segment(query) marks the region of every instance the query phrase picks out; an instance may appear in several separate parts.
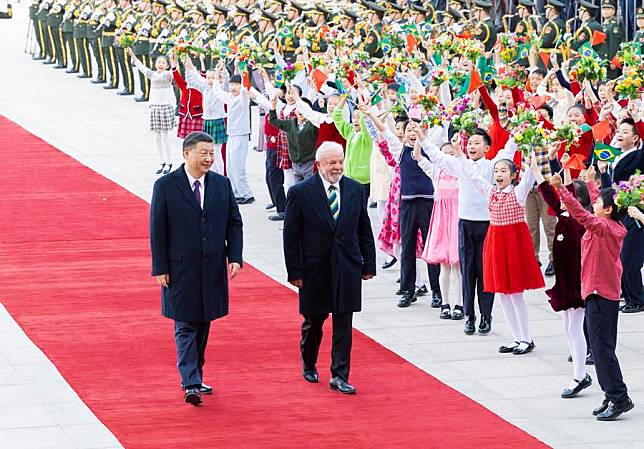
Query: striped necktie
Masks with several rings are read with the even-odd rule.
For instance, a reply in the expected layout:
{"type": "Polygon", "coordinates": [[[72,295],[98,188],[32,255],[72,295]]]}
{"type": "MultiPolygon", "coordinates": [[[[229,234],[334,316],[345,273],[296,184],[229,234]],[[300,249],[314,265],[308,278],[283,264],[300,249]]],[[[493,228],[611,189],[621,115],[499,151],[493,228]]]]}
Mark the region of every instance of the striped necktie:
{"type": "Polygon", "coordinates": [[[334,221],[337,221],[339,214],[339,204],[337,192],[337,188],[331,185],[328,189],[327,195],[329,208],[333,217],[334,221]]]}

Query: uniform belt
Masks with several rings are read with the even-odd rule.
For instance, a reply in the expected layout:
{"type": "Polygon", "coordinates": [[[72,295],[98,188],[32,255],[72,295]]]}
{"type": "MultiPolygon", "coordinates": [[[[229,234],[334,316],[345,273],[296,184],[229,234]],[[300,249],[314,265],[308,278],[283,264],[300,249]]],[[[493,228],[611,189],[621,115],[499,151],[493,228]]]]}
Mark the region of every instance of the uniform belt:
{"type": "Polygon", "coordinates": [[[561,53],[562,51],[561,49],[557,48],[541,48],[540,50],[547,53],[553,53],[551,52],[561,53]]]}
{"type": "Polygon", "coordinates": [[[103,36],[108,36],[106,37],[113,36],[116,34],[113,32],[103,32],[103,34],[102,32],[103,36]]]}
{"type": "Polygon", "coordinates": [[[136,40],[139,41],[144,42],[148,42],[149,40],[149,38],[145,37],[137,37],[136,40]]]}

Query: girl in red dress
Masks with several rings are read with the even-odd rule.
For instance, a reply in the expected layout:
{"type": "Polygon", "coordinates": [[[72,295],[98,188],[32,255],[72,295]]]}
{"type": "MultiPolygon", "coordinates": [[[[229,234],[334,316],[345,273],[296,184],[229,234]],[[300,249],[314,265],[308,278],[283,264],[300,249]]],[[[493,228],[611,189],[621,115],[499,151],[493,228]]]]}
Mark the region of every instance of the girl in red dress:
{"type": "MultiPolygon", "coordinates": [[[[522,293],[526,290],[542,288],[545,284],[535,256],[529,231],[525,218],[525,200],[535,181],[530,169],[524,173],[519,184],[515,186],[514,182],[517,176],[517,169],[512,161],[503,159],[496,162],[494,169],[493,184],[480,176],[473,161],[462,159],[465,172],[489,198],[490,226],[484,243],[483,254],[484,265],[483,282],[485,291],[496,293],[501,301],[504,315],[512,334],[514,340],[512,344],[500,347],[498,352],[519,355],[525,354],[533,350],[535,346],[530,334],[527,307],[522,293]]],[[[536,157],[532,155],[531,165],[536,165],[536,157]]]]}

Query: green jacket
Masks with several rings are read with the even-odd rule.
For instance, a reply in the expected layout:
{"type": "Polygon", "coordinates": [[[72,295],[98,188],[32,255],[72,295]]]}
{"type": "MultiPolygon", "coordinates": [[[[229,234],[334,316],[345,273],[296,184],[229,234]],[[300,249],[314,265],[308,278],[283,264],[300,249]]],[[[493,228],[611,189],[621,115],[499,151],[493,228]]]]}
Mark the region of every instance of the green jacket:
{"type": "Polygon", "coordinates": [[[346,141],[345,161],[344,162],[346,176],[363,184],[370,184],[370,163],[373,144],[363,116],[360,120],[360,125],[361,131],[357,134],[353,124],[346,121],[343,117],[342,108],[338,107],[332,112],[332,117],[339,132],[346,141]]]}
{"type": "Polygon", "coordinates": [[[315,157],[317,139],[319,130],[311,123],[307,121],[300,130],[297,118],[284,120],[278,119],[277,114],[275,110],[271,110],[269,114],[269,123],[273,126],[287,133],[289,158],[293,163],[302,164],[312,161],[315,157]]]}

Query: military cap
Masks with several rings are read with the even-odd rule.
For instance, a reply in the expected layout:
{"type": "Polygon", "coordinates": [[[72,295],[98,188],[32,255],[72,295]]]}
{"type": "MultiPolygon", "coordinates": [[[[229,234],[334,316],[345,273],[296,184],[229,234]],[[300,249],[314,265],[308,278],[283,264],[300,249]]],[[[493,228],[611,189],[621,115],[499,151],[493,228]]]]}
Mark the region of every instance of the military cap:
{"type": "Polygon", "coordinates": [[[303,5],[294,0],[292,0],[286,5],[286,9],[287,8],[293,9],[301,13],[306,11],[307,10],[306,6],[303,5]]]}
{"type": "Polygon", "coordinates": [[[360,19],[359,18],[358,14],[354,11],[350,9],[342,9],[338,14],[338,16],[342,18],[342,17],[347,18],[354,21],[358,21],[360,19]]]}
{"type": "Polygon", "coordinates": [[[165,8],[165,7],[169,6],[169,5],[168,1],[164,0],[155,0],[152,2],[154,6],[155,5],[160,6],[165,8]]]}
{"type": "Polygon", "coordinates": [[[182,2],[176,1],[175,2],[175,3],[167,8],[168,10],[172,10],[173,9],[178,11],[182,13],[186,13],[187,11],[187,7],[182,2]]]}
{"type": "Polygon", "coordinates": [[[244,7],[238,6],[236,6],[235,15],[241,15],[249,17],[252,13],[252,11],[251,10],[244,7]]]}
{"type": "Polygon", "coordinates": [[[472,7],[472,9],[484,9],[491,8],[493,5],[491,1],[487,0],[473,0],[472,7]]]}
{"type": "Polygon", "coordinates": [[[220,14],[226,16],[229,14],[230,10],[220,4],[214,4],[213,14],[220,14]]]}
{"type": "Polygon", "coordinates": [[[534,1],[532,0],[519,0],[518,5],[519,6],[530,7],[534,7],[535,5],[534,1]]]}
{"type": "Polygon", "coordinates": [[[604,0],[603,2],[602,0],[601,7],[604,8],[611,8],[615,10],[617,10],[617,8],[615,2],[611,1],[604,0]]]}
{"type": "Polygon", "coordinates": [[[261,19],[273,21],[277,21],[278,19],[278,17],[272,12],[268,10],[264,9],[262,9],[261,12],[261,19]]]}
{"type": "Polygon", "coordinates": [[[548,0],[546,6],[545,4],[545,8],[552,7],[554,7],[560,9],[564,7],[564,3],[562,1],[558,0],[548,0]]]}
{"type": "Polygon", "coordinates": [[[381,15],[385,13],[386,13],[386,9],[380,5],[374,2],[367,0],[361,0],[361,4],[368,9],[377,13],[381,15]]]}
{"type": "Polygon", "coordinates": [[[636,17],[639,18],[644,18],[644,8],[641,7],[636,9],[636,17]]]}
{"type": "Polygon", "coordinates": [[[400,12],[404,12],[406,8],[398,4],[396,0],[390,0],[386,3],[386,7],[390,9],[390,10],[394,10],[400,12]]]}
{"type": "Polygon", "coordinates": [[[449,0],[449,4],[453,6],[455,6],[461,8],[465,6],[465,4],[464,0],[449,0]]]}
{"type": "Polygon", "coordinates": [[[410,7],[411,7],[411,10],[415,12],[419,12],[424,14],[428,14],[429,12],[425,7],[425,6],[419,3],[412,3],[410,7]]]}
{"type": "Polygon", "coordinates": [[[191,15],[193,13],[201,14],[204,18],[208,16],[209,14],[208,10],[206,9],[204,5],[200,4],[195,4],[191,10],[190,11],[191,15]]]}
{"type": "Polygon", "coordinates": [[[460,20],[463,19],[463,16],[459,11],[452,7],[448,7],[444,14],[450,16],[454,19],[456,20],[460,20]]]}
{"type": "Polygon", "coordinates": [[[584,0],[580,0],[579,4],[578,11],[585,10],[591,12],[593,12],[599,9],[597,5],[591,2],[584,0]]]}

